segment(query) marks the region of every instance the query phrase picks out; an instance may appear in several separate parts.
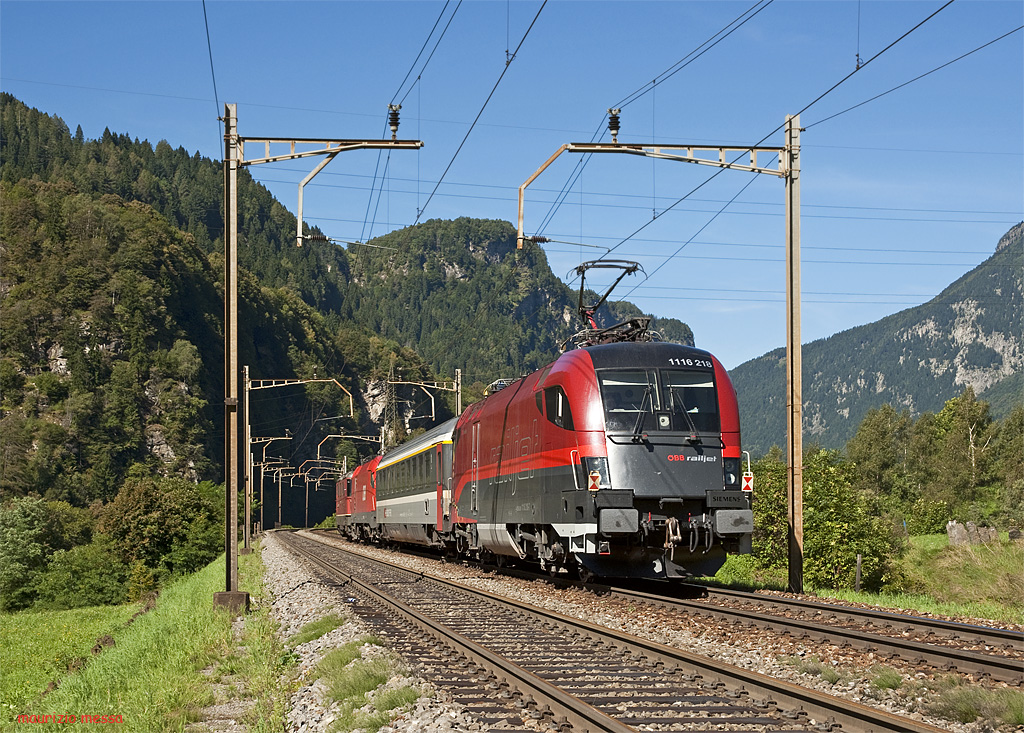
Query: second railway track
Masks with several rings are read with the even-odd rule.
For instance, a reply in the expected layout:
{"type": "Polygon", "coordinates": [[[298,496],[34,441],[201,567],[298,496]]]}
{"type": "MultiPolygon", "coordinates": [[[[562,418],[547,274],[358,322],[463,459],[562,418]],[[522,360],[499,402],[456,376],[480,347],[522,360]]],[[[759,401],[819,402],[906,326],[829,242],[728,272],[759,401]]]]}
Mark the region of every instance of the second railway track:
{"type": "Polygon", "coordinates": [[[506,700],[513,720],[518,713],[529,729],[626,732],[634,730],[679,731],[722,730],[751,731],[900,731],[934,733],[938,728],[596,625],[517,602],[492,597],[475,590],[292,535],[286,537],[287,546],[311,561],[325,574],[344,584],[345,592],[362,599],[378,622],[404,625],[409,636],[430,636],[425,648],[461,659],[455,666],[478,670],[477,684],[497,701],[506,700]]]}
{"type": "Polygon", "coordinates": [[[618,597],[681,611],[693,615],[746,625],[775,633],[786,633],[796,637],[869,651],[881,657],[898,658],[914,664],[1020,685],[1024,680],[1024,632],[953,622],[881,611],[709,588],[705,600],[682,599],[644,592],[617,588],[610,591],[618,597]]]}

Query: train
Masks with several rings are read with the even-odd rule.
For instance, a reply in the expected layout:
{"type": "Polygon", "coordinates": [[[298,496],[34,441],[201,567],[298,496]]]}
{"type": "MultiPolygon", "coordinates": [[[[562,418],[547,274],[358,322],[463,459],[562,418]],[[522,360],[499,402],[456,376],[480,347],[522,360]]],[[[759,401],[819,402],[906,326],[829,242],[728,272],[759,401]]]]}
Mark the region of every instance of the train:
{"type": "Polygon", "coordinates": [[[336,522],[340,534],[356,541],[433,547],[451,556],[497,564],[531,563],[553,574],[572,571],[585,580],[600,578],[678,579],[714,575],[729,554],[750,552],[753,523],[751,482],[744,479],[737,397],[725,368],[711,353],[693,347],[657,341],[607,341],[565,351],[557,359],[527,376],[500,385],[452,419],[346,473],[336,484],[336,522]]]}

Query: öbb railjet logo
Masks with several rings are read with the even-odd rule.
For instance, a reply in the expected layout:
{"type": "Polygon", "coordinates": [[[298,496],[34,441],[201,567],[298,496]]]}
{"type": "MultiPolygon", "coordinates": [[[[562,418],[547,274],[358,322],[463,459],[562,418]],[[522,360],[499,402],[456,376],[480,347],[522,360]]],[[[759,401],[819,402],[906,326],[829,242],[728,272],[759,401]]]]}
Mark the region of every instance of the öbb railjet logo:
{"type": "Polygon", "coordinates": [[[688,456],[681,454],[674,454],[666,456],[669,462],[716,462],[718,458],[717,456],[696,455],[688,456]]]}

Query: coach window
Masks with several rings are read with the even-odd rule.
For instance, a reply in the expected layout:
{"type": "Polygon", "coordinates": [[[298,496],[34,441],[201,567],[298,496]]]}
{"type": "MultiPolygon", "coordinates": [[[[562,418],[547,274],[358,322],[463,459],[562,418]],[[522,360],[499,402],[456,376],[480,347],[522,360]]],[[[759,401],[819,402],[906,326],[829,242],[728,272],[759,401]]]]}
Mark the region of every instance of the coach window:
{"type": "Polygon", "coordinates": [[[562,387],[558,386],[544,388],[545,402],[545,413],[548,421],[563,429],[573,430],[573,422],[568,400],[567,396],[562,387]]]}

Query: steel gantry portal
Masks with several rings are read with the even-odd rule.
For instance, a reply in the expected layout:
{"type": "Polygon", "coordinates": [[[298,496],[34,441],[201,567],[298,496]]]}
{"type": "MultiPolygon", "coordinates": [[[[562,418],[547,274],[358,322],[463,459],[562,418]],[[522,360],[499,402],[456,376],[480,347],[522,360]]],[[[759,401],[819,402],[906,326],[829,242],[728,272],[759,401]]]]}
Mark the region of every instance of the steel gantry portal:
{"type": "Polygon", "coordinates": [[[304,238],[302,212],[302,189],[313,177],[341,152],[372,149],[417,149],[423,146],[422,140],[397,140],[397,116],[393,117],[391,140],[364,140],[261,137],[244,138],[237,133],[237,104],[224,104],[224,212],[225,290],[224,301],[225,389],[224,406],[225,428],[224,472],[225,480],[225,534],[226,568],[225,591],[214,594],[214,605],[228,607],[235,611],[248,608],[248,594],[237,590],[238,529],[237,514],[239,489],[246,486],[248,444],[241,435],[246,418],[238,389],[243,380],[238,351],[238,265],[237,260],[238,228],[237,176],[239,167],[317,156],[328,156],[299,185],[299,204],[296,242],[301,247],[304,238]],[[245,158],[245,143],[262,147],[263,157],[245,158]],[[287,148],[285,152],[276,153],[272,149],[283,145],[287,148]]]}
{"type": "Polygon", "coordinates": [[[787,115],[785,125],[785,147],[750,147],[627,144],[617,142],[619,109],[609,109],[609,128],[613,139],[612,143],[568,143],[559,148],[537,171],[520,186],[517,232],[517,248],[521,249],[526,241],[545,241],[524,236],[524,198],[526,188],[563,153],[621,153],[776,176],[785,181],[786,296],[787,304],[787,435],[789,586],[792,592],[803,592],[802,389],[802,361],[800,331],[800,115],[787,115]],[[779,155],[778,168],[771,168],[758,164],[759,154],[779,155]],[[729,160],[731,153],[737,156],[729,160]]]}

